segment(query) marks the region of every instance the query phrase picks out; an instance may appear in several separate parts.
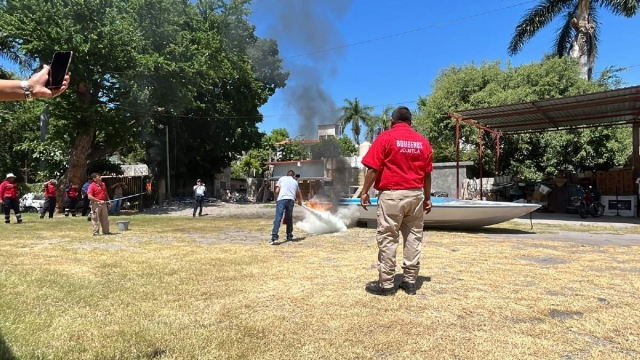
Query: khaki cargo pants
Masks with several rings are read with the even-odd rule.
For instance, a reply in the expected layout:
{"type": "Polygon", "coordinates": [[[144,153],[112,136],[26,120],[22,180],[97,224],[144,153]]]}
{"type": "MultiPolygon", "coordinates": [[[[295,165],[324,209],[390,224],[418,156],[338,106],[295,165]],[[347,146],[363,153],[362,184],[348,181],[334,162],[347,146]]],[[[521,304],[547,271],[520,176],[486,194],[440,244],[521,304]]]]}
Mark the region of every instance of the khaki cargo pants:
{"type": "Polygon", "coordinates": [[[104,204],[100,204],[96,202],[91,202],[91,218],[93,234],[99,234],[100,227],[101,225],[103,234],[108,234],[109,230],[108,207],[106,203],[104,204]]]}
{"type": "Polygon", "coordinates": [[[378,258],[379,278],[380,285],[384,288],[390,288],[394,286],[394,278],[396,266],[396,256],[400,232],[404,239],[403,255],[404,259],[402,267],[404,271],[404,282],[415,283],[417,279],[420,267],[420,259],[423,235],[424,217],[423,205],[424,195],[422,188],[414,190],[386,190],[381,192],[378,197],[377,214],[377,239],[379,250],[378,258]]]}

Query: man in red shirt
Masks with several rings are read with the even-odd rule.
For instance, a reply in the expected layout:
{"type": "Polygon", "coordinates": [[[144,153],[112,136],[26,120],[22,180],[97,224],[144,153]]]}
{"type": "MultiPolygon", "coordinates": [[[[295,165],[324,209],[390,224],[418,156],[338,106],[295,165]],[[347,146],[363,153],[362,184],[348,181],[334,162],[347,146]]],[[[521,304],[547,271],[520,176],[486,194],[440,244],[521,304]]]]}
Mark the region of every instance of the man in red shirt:
{"type": "Polygon", "coordinates": [[[99,231],[101,226],[104,235],[110,235],[108,214],[109,208],[109,198],[106,185],[101,180],[101,175],[97,173],[94,173],[90,175],[94,182],[89,185],[87,192],[87,196],[91,203],[91,217],[93,232],[93,236],[97,236],[101,233],[99,231]]]}
{"type": "Polygon", "coordinates": [[[412,115],[408,107],[400,106],[392,114],[391,129],[383,132],[377,137],[361,163],[368,168],[361,194],[361,206],[366,210],[370,203],[369,191],[372,185],[379,191],[377,207],[377,241],[379,249],[378,259],[379,281],[368,285],[366,289],[369,293],[386,296],[395,294],[394,279],[396,264],[396,252],[399,241],[399,232],[404,237],[403,262],[404,277],[400,286],[408,295],[416,294],[416,283],[419,271],[425,213],[430,213],[432,206],[430,198],[431,186],[432,158],[433,151],[427,139],[411,128],[412,115]]]}
{"type": "Polygon", "coordinates": [[[10,212],[13,208],[17,221],[18,225],[22,223],[21,214],[19,204],[19,188],[15,181],[16,177],[11,173],[6,175],[5,181],[0,184],[0,198],[3,202],[5,218],[5,223],[8,224],[10,223],[10,212]]]}
{"type": "Polygon", "coordinates": [[[53,218],[53,215],[55,210],[57,198],[56,197],[56,186],[57,182],[55,179],[51,179],[51,180],[44,184],[44,192],[45,202],[40,214],[40,219],[43,219],[45,216],[45,214],[48,210],[49,218],[53,218]]]}
{"type": "Polygon", "coordinates": [[[71,212],[72,217],[76,217],[76,213],[78,193],[78,186],[69,181],[68,185],[65,188],[65,217],[68,217],[71,212]]]}

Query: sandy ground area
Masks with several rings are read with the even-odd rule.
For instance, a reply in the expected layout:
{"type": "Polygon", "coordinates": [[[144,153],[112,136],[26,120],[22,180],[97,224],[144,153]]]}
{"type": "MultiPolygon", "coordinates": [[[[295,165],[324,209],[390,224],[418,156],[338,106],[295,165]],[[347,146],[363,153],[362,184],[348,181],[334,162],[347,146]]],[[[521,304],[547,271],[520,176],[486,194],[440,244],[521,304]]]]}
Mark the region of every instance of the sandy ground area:
{"type": "MultiPolygon", "coordinates": [[[[222,217],[264,218],[274,217],[275,213],[275,203],[232,203],[218,202],[211,204],[207,204],[203,206],[203,216],[222,217]]],[[[176,207],[157,207],[143,210],[145,215],[159,215],[182,216],[191,217],[193,214],[193,208],[190,206],[180,206],[176,207]]],[[[303,217],[304,210],[298,206],[294,206],[294,217],[299,218],[303,217]]]]}
{"type": "MultiPolygon", "coordinates": [[[[635,246],[640,245],[640,234],[625,234],[591,233],[583,231],[571,231],[573,227],[577,228],[590,225],[608,227],[612,229],[619,228],[627,228],[636,226],[637,219],[625,219],[606,217],[594,219],[589,217],[586,221],[577,216],[558,214],[554,218],[547,214],[540,215],[536,213],[533,220],[534,230],[520,233],[509,232],[503,233],[492,230],[480,229],[476,230],[478,234],[484,234],[491,238],[504,240],[527,239],[532,239],[544,241],[560,241],[584,245],[601,246],[613,245],[624,246],[635,246]],[[558,232],[549,233],[547,228],[539,234],[535,224],[558,225],[558,232]]],[[[216,218],[227,217],[273,219],[275,212],[275,203],[230,203],[218,202],[214,204],[206,204],[203,208],[203,216],[216,218]]],[[[192,217],[193,209],[189,206],[180,206],[178,207],[161,207],[145,209],[144,214],[149,215],[162,215],[192,217]]],[[[303,219],[306,211],[299,206],[294,206],[294,217],[296,221],[303,219]]],[[[529,223],[529,218],[513,219],[513,223],[529,223]]]]}

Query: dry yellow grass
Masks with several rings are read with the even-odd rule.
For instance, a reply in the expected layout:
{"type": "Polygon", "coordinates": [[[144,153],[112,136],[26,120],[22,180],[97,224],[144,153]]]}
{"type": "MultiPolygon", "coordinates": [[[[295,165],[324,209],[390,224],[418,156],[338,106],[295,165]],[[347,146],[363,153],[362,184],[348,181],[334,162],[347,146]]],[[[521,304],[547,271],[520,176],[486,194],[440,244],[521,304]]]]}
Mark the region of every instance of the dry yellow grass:
{"type": "Polygon", "coordinates": [[[375,230],[351,229],[347,233],[316,236],[278,246],[268,246],[271,219],[240,219],[134,216],[128,232],[110,237],[91,237],[88,223],[83,219],[38,220],[29,216],[25,225],[0,226],[0,358],[39,359],[425,359],[535,359],[572,358],[629,359],[640,357],[640,304],[637,297],[640,284],[640,252],[638,247],[598,247],[563,242],[493,239],[481,234],[430,232],[424,244],[421,286],[416,296],[375,297],[364,292],[365,283],[377,279],[375,230]]]}

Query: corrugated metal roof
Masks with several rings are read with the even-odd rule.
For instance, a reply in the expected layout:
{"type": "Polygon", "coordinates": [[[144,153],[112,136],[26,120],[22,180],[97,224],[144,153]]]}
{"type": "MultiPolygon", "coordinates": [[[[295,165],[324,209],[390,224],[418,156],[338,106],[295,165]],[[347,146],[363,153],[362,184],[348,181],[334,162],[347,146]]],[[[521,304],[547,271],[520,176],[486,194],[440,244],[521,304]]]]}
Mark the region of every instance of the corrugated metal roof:
{"type": "Polygon", "coordinates": [[[566,129],[603,125],[620,125],[640,122],[640,86],[635,86],[614,90],[567,97],[476,109],[456,111],[451,115],[457,115],[464,120],[471,120],[476,123],[505,134],[566,129]]]}

